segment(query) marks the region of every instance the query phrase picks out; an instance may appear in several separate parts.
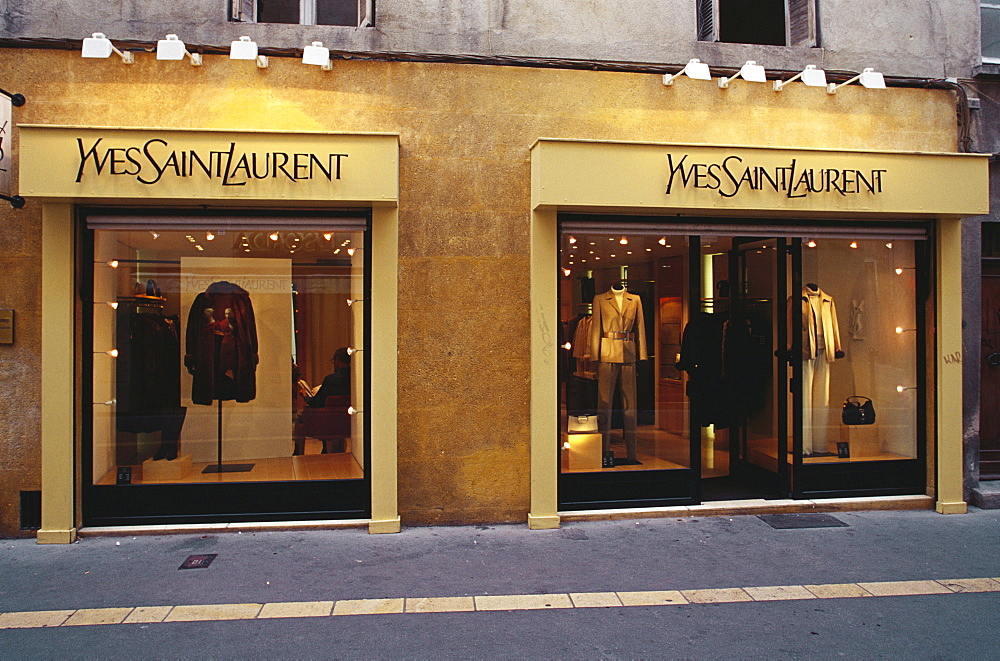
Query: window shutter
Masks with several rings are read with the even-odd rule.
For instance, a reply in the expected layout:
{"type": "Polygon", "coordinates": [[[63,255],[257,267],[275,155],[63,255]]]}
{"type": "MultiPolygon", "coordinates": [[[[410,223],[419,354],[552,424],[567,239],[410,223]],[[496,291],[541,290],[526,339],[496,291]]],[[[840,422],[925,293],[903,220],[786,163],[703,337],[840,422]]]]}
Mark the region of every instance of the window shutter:
{"type": "Polygon", "coordinates": [[[255,0],[230,0],[230,20],[237,22],[255,22],[254,11],[255,0]]]}
{"type": "Polygon", "coordinates": [[[696,0],[697,4],[697,32],[699,41],[718,41],[715,16],[715,0],[696,0]]]}
{"type": "Polygon", "coordinates": [[[816,0],[787,0],[788,32],[787,45],[812,47],[817,45],[816,32],[816,0]]]}

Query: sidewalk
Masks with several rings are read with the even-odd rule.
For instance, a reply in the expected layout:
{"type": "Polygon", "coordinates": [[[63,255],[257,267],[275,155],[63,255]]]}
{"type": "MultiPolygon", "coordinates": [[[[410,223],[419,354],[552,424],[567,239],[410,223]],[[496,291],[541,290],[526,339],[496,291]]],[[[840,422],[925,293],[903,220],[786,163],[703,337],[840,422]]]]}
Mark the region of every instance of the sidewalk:
{"type": "MultiPolygon", "coordinates": [[[[950,580],[1000,578],[1000,510],[972,510],[969,514],[944,516],[930,511],[849,512],[832,515],[846,527],[776,530],[756,516],[582,522],[566,524],[559,530],[532,531],[521,525],[406,529],[398,535],[369,535],[361,529],[90,538],[65,546],[42,546],[30,540],[0,540],[0,613],[108,608],[167,607],[151,612],[161,620],[172,611],[174,619],[204,611],[170,608],[211,604],[254,605],[236,613],[256,617],[282,613],[274,604],[337,604],[363,600],[389,600],[356,604],[357,612],[377,612],[380,603],[391,612],[437,604],[454,606],[427,618],[493,618],[491,622],[538,616],[523,612],[487,614],[466,612],[494,607],[507,612],[549,608],[569,609],[558,618],[593,618],[580,608],[619,618],[665,617],[657,607],[625,609],[623,593],[680,593],[689,610],[714,595],[730,602],[762,601],[754,604],[729,603],[729,608],[755,608],[732,620],[779,617],[782,608],[803,606],[801,599],[836,595],[828,587],[860,583],[863,592],[921,596],[880,599],[818,599],[810,609],[886,609],[918,599],[949,599],[947,609],[966,603],[1000,605],[1000,584],[950,580]],[[192,554],[218,554],[209,568],[177,570],[192,554]],[[538,602],[495,598],[510,595],[547,595],[538,602]],[[951,594],[986,587],[988,594],[951,594]],[[808,593],[801,586],[820,586],[829,591],[808,593]],[[791,586],[778,592],[753,589],[773,586],[791,586]],[[891,589],[867,584],[905,582],[891,589]],[[789,602],[783,605],[764,604],[770,597],[789,602]],[[425,598],[465,598],[421,603],[425,598]],[[692,591],[726,589],[716,594],[692,591]]],[[[238,623],[243,636],[249,627],[303,627],[319,636],[318,624],[299,618],[238,623]]],[[[168,622],[142,625],[164,633],[174,627],[236,627],[234,622],[172,624],[168,622]]],[[[59,627],[78,636],[108,636],[95,630],[131,630],[136,624],[111,627],[59,627]]],[[[366,625],[392,626],[407,614],[346,618],[366,625]]],[[[17,630],[43,647],[54,629],[17,630]]],[[[686,611],[686,617],[718,618],[717,605],[686,611]]],[[[12,653],[4,641],[16,630],[0,631],[0,656],[12,653]]],[[[229,617],[196,617],[187,619],[225,620],[229,617]]],[[[931,602],[912,602],[922,608],[931,602]]]]}

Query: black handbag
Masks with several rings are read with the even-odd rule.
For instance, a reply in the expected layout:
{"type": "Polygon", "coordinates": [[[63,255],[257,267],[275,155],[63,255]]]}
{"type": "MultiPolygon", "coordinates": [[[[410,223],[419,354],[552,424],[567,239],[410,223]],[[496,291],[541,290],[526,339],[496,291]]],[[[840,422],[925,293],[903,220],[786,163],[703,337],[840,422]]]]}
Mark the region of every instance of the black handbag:
{"type": "Polygon", "coordinates": [[[844,425],[867,425],[874,424],[876,419],[875,410],[871,399],[863,396],[849,396],[844,403],[842,413],[842,420],[844,425]]]}

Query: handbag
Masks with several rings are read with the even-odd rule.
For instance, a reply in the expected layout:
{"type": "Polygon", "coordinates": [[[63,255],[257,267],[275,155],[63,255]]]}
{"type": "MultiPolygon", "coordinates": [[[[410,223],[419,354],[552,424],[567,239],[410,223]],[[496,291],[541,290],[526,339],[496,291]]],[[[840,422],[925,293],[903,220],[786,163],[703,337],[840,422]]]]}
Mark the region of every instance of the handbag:
{"type": "Polygon", "coordinates": [[[568,433],[590,433],[598,431],[598,420],[597,415],[570,415],[568,418],[568,433]]]}
{"type": "Polygon", "coordinates": [[[863,396],[852,395],[845,400],[842,412],[842,420],[844,425],[867,425],[874,424],[876,419],[875,410],[871,399],[863,396]]]}

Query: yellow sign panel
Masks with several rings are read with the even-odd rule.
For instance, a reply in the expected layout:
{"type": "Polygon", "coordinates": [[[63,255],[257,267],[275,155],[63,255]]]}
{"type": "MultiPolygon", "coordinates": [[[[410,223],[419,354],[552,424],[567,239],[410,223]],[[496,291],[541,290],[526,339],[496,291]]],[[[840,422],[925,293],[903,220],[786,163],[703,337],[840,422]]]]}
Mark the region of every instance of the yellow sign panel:
{"type": "Polygon", "coordinates": [[[55,127],[20,126],[20,192],[25,196],[73,199],[86,198],[148,199],[305,200],[391,205],[398,203],[398,135],[359,135],[304,133],[287,133],[55,127]]]}
{"type": "Polygon", "coordinates": [[[950,215],[967,216],[989,213],[988,158],[981,154],[929,154],[776,149],[768,148],[539,140],[532,149],[532,200],[534,208],[646,211],[682,210],[689,213],[782,215],[891,213],[897,215],[928,216],[950,215]]]}

